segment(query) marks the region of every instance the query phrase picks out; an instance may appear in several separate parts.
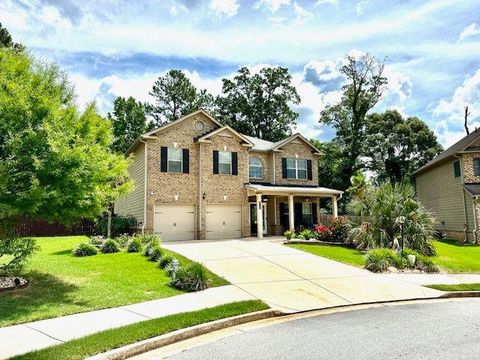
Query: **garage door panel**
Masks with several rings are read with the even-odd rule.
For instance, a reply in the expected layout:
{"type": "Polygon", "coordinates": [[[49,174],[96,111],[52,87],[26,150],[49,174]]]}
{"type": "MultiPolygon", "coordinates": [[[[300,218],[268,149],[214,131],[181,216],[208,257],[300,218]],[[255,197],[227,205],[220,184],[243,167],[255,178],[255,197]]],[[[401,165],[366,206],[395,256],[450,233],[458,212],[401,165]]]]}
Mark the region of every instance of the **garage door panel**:
{"type": "Polygon", "coordinates": [[[216,239],[241,238],[241,205],[235,204],[232,205],[222,204],[220,205],[208,205],[206,213],[206,231],[207,239],[216,239]]]}
{"type": "Polygon", "coordinates": [[[195,237],[195,205],[191,204],[190,205],[174,204],[162,204],[155,206],[154,227],[154,232],[159,235],[162,240],[172,241],[175,240],[193,240],[195,237]]]}

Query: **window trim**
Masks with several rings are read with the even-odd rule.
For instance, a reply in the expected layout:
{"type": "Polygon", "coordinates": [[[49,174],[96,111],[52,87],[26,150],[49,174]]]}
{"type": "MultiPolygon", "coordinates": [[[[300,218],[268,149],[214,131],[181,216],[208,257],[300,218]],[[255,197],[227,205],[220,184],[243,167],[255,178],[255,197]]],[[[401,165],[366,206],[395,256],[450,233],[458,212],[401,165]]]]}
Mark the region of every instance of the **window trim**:
{"type": "Polygon", "coordinates": [[[174,173],[176,174],[183,173],[183,150],[180,148],[169,148],[171,147],[167,148],[167,172],[170,173],[174,173]],[[171,150],[174,150],[179,151],[180,155],[180,160],[174,160],[170,160],[170,156],[171,150]],[[180,166],[179,171],[171,171],[170,168],[170,163],[171,161],[174,162],[180,162],[180,166]]]}
{"type": "Polygon", "coordinates": [[[232,175],[233,171],[233,167],[232,152],[224,151],[218,151],[218,174],[221,175],[232,175]],[[221,162],[221,156],[222,152],[224,154],[229,154],[229,163],[223,162],[221,162]],[[229,166],[229,172],[227,173],[222,172],[221,169],[221,164],[228,164],[229,166]]]}
{"type": "Polygon", "coordinates": [[[286,158],[286,174],[287,179],[302,180],[307,180],[308,178],[308,164],[307,159],[291,158],[286,158]],[[295,170],[295,177],[290,177],[288,174],[288,170],[295,170]],[[295,164],[295,167],[289,167],[289,160],[293,160],[295,164]],[[305,177],[299,177],[299,171],[304,171],[305,175],[305,177]],[[299,162],[303,161],[304,165],[304,169],[299,167],[299,162]]]}
{"type": "Polygon", "coordinates": [[[249,174],[249,178],[254,179],[263,179],[264,177],[264,168],[262,160],[258,157],[254,156],[249,158],[249,174]],[[261,174],[261,176],[259,177],[251,176],[250,169],[251,167],[258,168],[260,168],[261,174]],[[252,165],[250,162],[252,160],[258,160],[260,164],[261,165],[252,165]]]}

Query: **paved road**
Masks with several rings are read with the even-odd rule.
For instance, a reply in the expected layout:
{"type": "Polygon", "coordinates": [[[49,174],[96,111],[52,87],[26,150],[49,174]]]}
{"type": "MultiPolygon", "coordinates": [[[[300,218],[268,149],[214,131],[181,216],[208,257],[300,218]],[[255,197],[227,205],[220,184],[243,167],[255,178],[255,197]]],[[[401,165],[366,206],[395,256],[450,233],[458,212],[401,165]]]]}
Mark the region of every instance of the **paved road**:
{"type": "Polygon", "coordinates": [[[229,337],[185,351],[169,358],[173,360],[190,359],[200,360],[225,359],[357,359],[404,359],[408,360],[427,359],[480,359],[480,298],[436,303],[401,305],[338,313],[296,320],[246,332],[242,334],[229,337]]]}

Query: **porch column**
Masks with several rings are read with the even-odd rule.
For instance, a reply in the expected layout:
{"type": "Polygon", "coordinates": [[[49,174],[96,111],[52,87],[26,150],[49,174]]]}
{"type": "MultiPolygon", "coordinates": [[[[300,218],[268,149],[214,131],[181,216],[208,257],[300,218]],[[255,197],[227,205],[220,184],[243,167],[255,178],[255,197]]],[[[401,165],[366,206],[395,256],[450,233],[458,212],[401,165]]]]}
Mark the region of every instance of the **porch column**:
{"type": "Polygon", "coordinates": [[[263,239],[263,209],[262,198],[262,194],[256,194],[257,212],[257,238],[259,239],[263,239]]]}
{"type": "Polygon", "coordinates": [[[333,214],[334,218],[337,218],[338,216],[337,198],[336,196],[332,196],[332,206],[333,214]]]}
{"type": "Polygon", "coordinates": [[[295,230],[294,217],[294,200],[293,202],[294,197],[293,195],[289,195],[288,198],[289,217],[289,230],[293,231],[295,230]]]}

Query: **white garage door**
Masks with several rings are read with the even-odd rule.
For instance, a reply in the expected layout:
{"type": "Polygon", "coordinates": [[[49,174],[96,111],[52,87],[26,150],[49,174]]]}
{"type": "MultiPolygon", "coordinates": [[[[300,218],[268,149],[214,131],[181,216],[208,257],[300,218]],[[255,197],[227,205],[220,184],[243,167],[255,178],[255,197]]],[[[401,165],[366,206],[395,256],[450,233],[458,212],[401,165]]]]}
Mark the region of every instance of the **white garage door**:
{"type": "Polygon", "coordinates": [[[154,223],[154,233],[159,235],[162,240],[170,241],[177,240],[193,240],[195,237],[195,205],[171,204],[160,204],[155,206],[154,223]]]}
{"type": "Polygon", "coordinates": [[[235,205],[220,204],[222,205],[207,205],[206,224],[206,235],[207,239],[222,239],[241,238],[241,205],[233,204],[235,205]]]}

